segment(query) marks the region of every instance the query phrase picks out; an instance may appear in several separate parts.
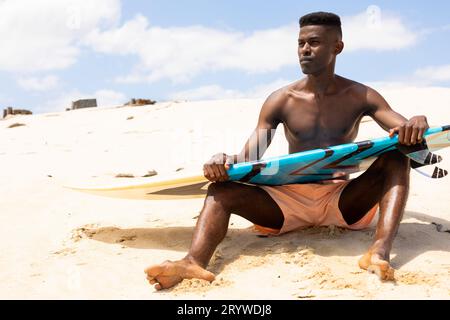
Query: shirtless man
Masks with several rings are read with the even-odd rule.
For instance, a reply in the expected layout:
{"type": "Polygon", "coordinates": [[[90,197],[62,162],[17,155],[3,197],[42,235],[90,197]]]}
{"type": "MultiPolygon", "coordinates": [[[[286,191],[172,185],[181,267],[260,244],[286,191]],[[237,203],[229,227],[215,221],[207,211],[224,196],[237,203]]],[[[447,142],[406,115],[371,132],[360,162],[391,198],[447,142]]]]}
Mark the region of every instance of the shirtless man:
{"type": "Polygon", "coordinates": [[[380,156],[363,174],[352,180],[345,179],[337,183],[298,184],[282,186],[253,186],[227,181],[226,167],[234,159],[255,160],[250,156],[254,153],[259,160],[266,148],[258,147],[258,143],[267,131],[267,146],[271,143],[272,131],[282,122],[289,145],[289,153],[352,142],[356,137],[362,116],[370,116],[391,136],[398,134],[400,144],[413,145],[420,142],[428,126],[426,116],[415,116],[409,120],[394,111],[379,93],[364,85],[334,74],[336,57],[344,49],[340,18],[332,13],[316,12],[300,18],[300,29],[298,41],[298,55],[301,68],[306,77],[272,93],[262,106],[256,129],[239,155],[229,156],[222,154],[216,155],[204,165],[204,176],[211,181],[203,207],[195,228],[191,247],[186,257],[178,261],[168,261],[149,267],[145,270],[149,283],[159,290],[172,287],[185,278],[196,278],[214,281],[215,275],[205,270],[216,248],[226,235],[231,213],[236,214],[275,234],[279,234],[296,229],[316,225],[335,225],[357,230],[367,227],[379,207],[379,215],[374,242],[359,261],[360,267],[377,273],[381,280],[392,280],[394,272],[389,263],[390,251],[402,217],[408,196],[410,166],[409,159],[395,150],[380,156]]]}

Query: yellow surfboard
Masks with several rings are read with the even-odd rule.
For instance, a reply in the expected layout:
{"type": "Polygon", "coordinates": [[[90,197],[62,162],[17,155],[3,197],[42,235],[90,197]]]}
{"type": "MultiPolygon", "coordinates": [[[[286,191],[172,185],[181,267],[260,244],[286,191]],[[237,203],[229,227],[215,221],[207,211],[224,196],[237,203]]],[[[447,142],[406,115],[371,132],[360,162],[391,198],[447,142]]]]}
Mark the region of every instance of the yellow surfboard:
{"type": "Polygon", "coordinates": [[[68,188],[78,191],[95,195],[117,198],[148,200],[162,200],[185,199],[200,198],[205,196],[210,182],[201,174],[196,176],[190,176],[171,179],[164,179],[158,178],[154,179],[150,178],[146,181],[142,181],[132,182],[128,181],[106,185],[86,186],[65,186],[68,188]]]}

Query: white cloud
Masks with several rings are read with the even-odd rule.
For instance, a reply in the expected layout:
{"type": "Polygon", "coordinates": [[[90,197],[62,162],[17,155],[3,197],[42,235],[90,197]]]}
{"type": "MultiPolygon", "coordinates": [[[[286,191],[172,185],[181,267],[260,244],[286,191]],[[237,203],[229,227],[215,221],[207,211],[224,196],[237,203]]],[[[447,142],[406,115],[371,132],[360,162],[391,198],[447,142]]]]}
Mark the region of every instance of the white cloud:
{"type": "MultiPolygon", "coordinates": [[[[151,25],[146,17],[138,15],[121,26],[104,31],[96,30],[89,35],[84,42],[98,52],[120,55],[136,55],[140,61],[129,74],[117,77],[115,81],[127,83],[150,82],[168,78],[174,82],[186,82],[202,72],[234,69],[250,73],[259,73],[276,71],[285,66],[297,65],[297,40],[298,26],[297,22],[276,28],[255,31],[249,34],[237,31],[225,31],[202,26],[174,27],[164,28],[151,25]]],[[[413,45],[416,39],[415,34],[406,27],[398,17],[384,13],[372,5],[368,10],[355,16],[343,17],[346,50],[351,51],[364,49],[379,50],[399,49],[413,45]]]]}
{"type": "Polygon", "coordinates": [[[156,81],[161,79],[168,78],[175,82],[184,82],[203,71],[234,69],[252,73],[275,71],[296,61],[296,40],[297,26],[293,25],[272,29],[257,31],[248,35],[241,32],[230,32],[199,26],[164,28],[156,27],[150,27],[146,17],[139,15],[118,28],[103,32],[97,30],[88,36],[86,43],[90,45],[97,51],[110,54],[134,54],[139,57],[140,63],[131,74],[117,78],[118,82],[129,82],[156,81]]]}
{"type": "Polygon", "coordinates": [[[178,100],[200,100],[221,99],[244,98],[265,98],[271,93],[276,90],[292,82],[284,79],[279,79],[273,82],[256,86],[245,91],[242,91],[230,89],[226,89],[218,85],[209,85],[187,90],[174,93],[170,96],[171,99],[178,100]]]}
{"type": "Polygon", "coordinates": [[[366,11],[354,16],[346,17],[342,18],[345,48],[346,51],[353,51],[365,49],[380,51],[393,50],[400,49],[414,45],[418,39],[416,33],[406,27],[400,18],[394,15],[382,11],[379,7],[373,5],[368,7],[366,11]]]}
{"type": "Polygon", "coordinates": [[[393,87],[401,87],[407,84],[410,86],[420,87],[420,88],[433,86],[445,84],[450,81],[450,64],[445,65],[427,66],[420,68],[408,74],[402,75],[390,80],[386,81],[375,82],[384,86],[393,87]]]}
{"type": "Polygon", "coordinates": [[[106,89],[98,90],[90,94],[81,92],[75,89],[69,92],[64,93],[55,98],[48,101],[41,105],[36,108],[37,113],[58,112],[63,111],[67,108],[71,107],[72,102],[81,99],[97,99],[97,104],[99,108],[106,107],[112,107],[122,105],[125,103],[127,98],[126,95],[121,92],[106,89]]]}
{"type": "Polygon", "coordinates": [[[56,88],[58,86],[59,82],[59,78],[56,76],[52,75],[48,75],[40,78],[38,77],[22,77],[17,80],[18,84],[23,88],[26,90],[31,91],[44,91],[56,88]]]}
{"type": "MultiPolygon", "coordinates": [[[[227,31],[201,26],[173,27],[165,28],[151,25],[146,17],[139,15],[117,26],[121,11],[121,0],[98,0],[94,2],[79,0],[1,0],[0,5],[0,38],[2,42],[0,53],[0,70],[25,73],[54,70],[67,68],[75,63],[84,44],[97,51],[112,55],[136,55],[139,61],[129,73],[115,78],[119,82],[138,83],[169,79],[175,82],[186,82],[203,72],[229,70],[238,70],[249,73],[259,73],[279,71],[283,66],[297,66],[296,48],[298,28],[297,22],[276,28],[259,30],[249,33],[237,31],[227,31]]],[[[343,18],[346,50],[351,51],[363,49],[384,50],[398,49],[414,44],[416,37],[402,22],[400,18],[378,12],[372,5],[371,9],[355,16],[343,18]]],[[[44,90],[55,85],[54,78],[48,76],[41,79],[30,77],[20,78],[19,84],[28,90],[44,90]]],[[[227,95],[239,95],[239,92],[225,91],[227,95]]]]}
{"type": "Polygon", "coordinates": [[[28,0],[2,0],[0,4],[0,37],[2,45],[0,52],[0,70],[28,72],[47,70],[63,69],[75,63],[80,51],[79,44],[80,40],[93,29],[103,26],[110,26],[119,20],[120,12],[120,0],[99,0],[95,1],[71,0],[42,0],[38,1],[28,0]]]}
{"type": "Polygon", "coordinates": [[[449,65],[433,66],[431,66],[423,68],[416,70],[414,74],[418,79],[419,80],[421,80],[425,82],[430,82],[449,81],[450,79],[450,63],[449,65]]]}

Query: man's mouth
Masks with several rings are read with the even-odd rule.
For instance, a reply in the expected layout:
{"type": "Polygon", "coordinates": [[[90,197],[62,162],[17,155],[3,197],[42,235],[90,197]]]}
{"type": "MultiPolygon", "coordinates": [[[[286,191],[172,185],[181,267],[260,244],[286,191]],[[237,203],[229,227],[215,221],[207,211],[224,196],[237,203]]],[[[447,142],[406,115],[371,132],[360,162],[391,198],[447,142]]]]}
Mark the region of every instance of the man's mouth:
{"type": "Polygon", "coordinates": [[[313,59],[311,58],[301,58],[300,61],[300,63],[309,63],[313,61],[313,59]]]}

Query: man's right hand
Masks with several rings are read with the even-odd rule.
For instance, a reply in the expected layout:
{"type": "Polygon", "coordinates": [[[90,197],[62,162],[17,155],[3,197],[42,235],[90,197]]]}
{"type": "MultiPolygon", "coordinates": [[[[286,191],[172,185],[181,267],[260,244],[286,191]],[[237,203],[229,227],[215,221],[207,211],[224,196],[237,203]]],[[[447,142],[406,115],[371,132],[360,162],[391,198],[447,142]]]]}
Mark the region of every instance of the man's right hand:
{"type": "Polygon", "coordinates": [[[203,167],[204,175],[207,179],[213,182],[222,182],[227,181],[229,177],[226,171],[229,169],[231,162],[232,164],[231,158],[233,157],[227,155],[223,153],[215,154],[207,163],[205,163],[203,167]]]}

